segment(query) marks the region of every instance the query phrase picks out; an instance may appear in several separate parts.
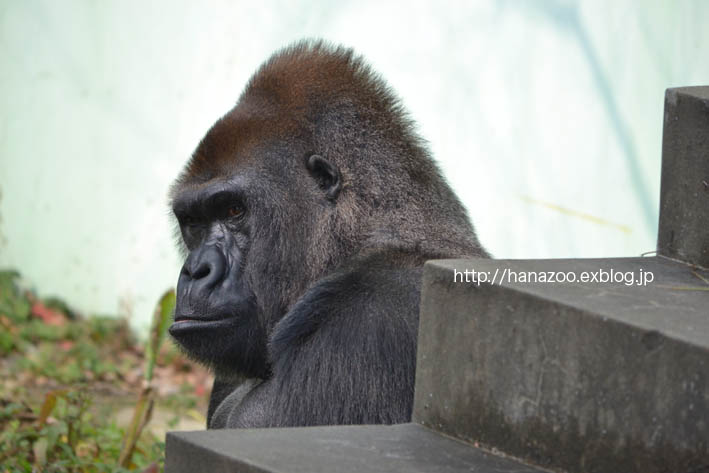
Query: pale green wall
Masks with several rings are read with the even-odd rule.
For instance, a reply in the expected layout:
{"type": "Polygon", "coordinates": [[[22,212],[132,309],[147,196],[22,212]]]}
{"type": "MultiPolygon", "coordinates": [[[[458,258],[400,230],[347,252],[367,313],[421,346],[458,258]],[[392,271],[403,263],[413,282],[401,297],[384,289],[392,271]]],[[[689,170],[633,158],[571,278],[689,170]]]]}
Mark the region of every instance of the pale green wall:
{"type": "Polygon", "coordinates": [[[144,325],[160,292],[175,283],[180,261],[174,246],[166,202],[167,187],[210,124],[233,104],[250,74],[272,51],[300,37],[319,36],[357,48],[402,96],[448,176],[468,207],[484,244],[498,257],[576,257],[634,255],[654,249],[658,200],[663,97],[665,87],[709,84],[709,1],[536,1],[530,0],[441,2],[319,1],[312,2],[38,1],[0,1],[0,191],[0,267],[15,266],[45,294],[59,294],[86,312],[131,313],[138,325],[144,325]],[[603,225],[539,204],[544,201],[620,225],[603,225]]]}

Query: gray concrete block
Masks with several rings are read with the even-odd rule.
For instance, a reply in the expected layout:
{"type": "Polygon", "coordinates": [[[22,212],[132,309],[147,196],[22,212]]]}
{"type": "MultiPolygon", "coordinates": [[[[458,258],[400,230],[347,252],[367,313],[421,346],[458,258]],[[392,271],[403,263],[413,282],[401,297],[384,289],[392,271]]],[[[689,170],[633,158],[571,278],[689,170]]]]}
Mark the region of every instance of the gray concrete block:
{"type": "Polygon", "coordinates": [[[577,472],[684,472],[709,471],[709,311],[708,272],[659,257],[573,260],[456,260],[428,262],[424,272],[417,365],[414,421],[460,439],[494,447],[540,466],[577,472]],[[646,287],[616,283],[504,283],[495,285],[454,282],[454,271],[471,270],[493,272],[507,268],[518,272],[543,271],[581,272],[602,269],[653,275],[655,280],[646,287]]]}
{"type": "Polygon", "coordinates": [[[455,473],[462,472],[493,473],[542,473],[542,471],[509,459],[494,455],[433,432],[417,424],[403,424],[392,426],[336,426],[293,428],[217,430],[193,432],[170,432],[167,437],[165,473],[285,472],[302,473],[329,472],[353,473],[426,472],[455,473]]]}
{"type": "Polygon", "coordinates": [[[685,87],[666,90],[665,102],[661,183],[660,214],[658,237],[658,253],[709,268],[709,87],[685,87]]]}

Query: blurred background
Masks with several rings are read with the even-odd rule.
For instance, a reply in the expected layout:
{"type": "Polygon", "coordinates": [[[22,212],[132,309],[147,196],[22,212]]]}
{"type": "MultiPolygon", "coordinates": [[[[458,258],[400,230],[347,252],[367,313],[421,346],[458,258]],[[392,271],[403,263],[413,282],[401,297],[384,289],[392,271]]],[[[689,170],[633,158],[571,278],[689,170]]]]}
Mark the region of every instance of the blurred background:
{"type": "Polygon", "coordinates": [[[677,0],[632,1],[486,0],[453,2],[399,1],[150,1],[1,1],[0,17],[0,268],[15,268],[43,295],[60,295],[82,312],[127,315],[136,329],[147,325],[159,294],[176,283],[180,263],[167,204],[168,187],[210,125],[233,106],[250,74],[274,51],[303,37],[318,37],[355,48],[385,78],[403,100],[453,187],[466,205],[483,244],[498,258],[540,258],[632,256],[654,249],[658,212],[664,89],[670,87],[709,84],[709,2],[677,0]]]}

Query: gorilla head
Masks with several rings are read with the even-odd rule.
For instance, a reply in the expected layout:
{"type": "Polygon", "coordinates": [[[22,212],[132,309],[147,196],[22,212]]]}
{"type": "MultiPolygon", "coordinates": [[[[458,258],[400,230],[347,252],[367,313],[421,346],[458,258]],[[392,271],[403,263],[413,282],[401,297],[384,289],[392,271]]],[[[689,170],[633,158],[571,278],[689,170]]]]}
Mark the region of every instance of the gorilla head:
{"type": "MultiPolygon", "coordinates": [[[[282,376],[295,376],[296,355],[286,349],[297,349],[303,365],[335,363],[324,351],[340,341],[337,334],[346,325],[352,342],[372,338],[372,329],[394,334],[382,344],[406,344],[394,362],[409,366],[415,353],[420,268],[427,259],[484,254],[462,207],[438,171],[394,94],[351,50],[331,47],[321,42],[301,42],[277,53],[253,75],[234,108],[215,123],[199,145],[172,189],[172,205],[188,256],[179,277],[177,309],[170,333],[190,355],[214,368],[219,379],[238,374],[272,381],[282,376]],[[401,292],[397,306],[386,309],[387,300],[401,292]],[[363,321],[376,316],[381,328],[363,321]],[[380,280],[380,286],[365,288],[367,281],[380,280]],[[319,339],[316,351],[307,340],[319,339]],[[398,319],[406,320],[405,328],[398,329],[398,319]],[[345,320],[341,314],[354,313],[345,320]]],[[[290,421],[295,424],[328,422],[322,419],[290,421]]],[[[355,354],[361,364],[373,364],[369,357],[355,354]]],[[[319,382],[334,383],[332,376],[319,382]]],[[[302,390],[300,396],[315,396],[302,390]]],[[[347,372],[341,365],[336,372],[347,372]]]]}

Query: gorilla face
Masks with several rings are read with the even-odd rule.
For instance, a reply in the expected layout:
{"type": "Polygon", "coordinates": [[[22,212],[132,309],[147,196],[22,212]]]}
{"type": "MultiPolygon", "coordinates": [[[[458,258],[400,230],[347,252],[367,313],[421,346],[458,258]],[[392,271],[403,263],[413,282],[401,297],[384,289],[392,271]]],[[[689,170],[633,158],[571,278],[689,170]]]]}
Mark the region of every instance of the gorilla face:
{"type": "MultiPolygon", "coordinates": [[[[333,164],[319,155],[306,153],[304,158],[292,157],[288,166],[283,159],[283,149],[274,138],[271,144],[281,152],[268,152],[261,148],[259,161],[237,160],[241,165],[232,168],[227,176],[205,180],[203,175],[197,175],[175,188],[172,206],[188,256],[178,278],[175,318],[169,332],[190,356],[212,367],[219,373],[238,372],[248,377],[268,377],[267,334],[305,287],[308,277],[308,243],[312,238],[313,217],[305,209],[321,208],[321,214],[327,214],[327,208],[337,197],[341,188],[339,171],[333,164]],[[278,173],[285,172],[291,176],[289,180],[277,179],[278,173]]],[[[202,143],[218,139],[222,128],[215,126],[202,143]]],[[[230,133],[238,129],[241,123],[232,121],[230,133]]],[[[232,149],[234,159],[240,154],[238,149],[232,149]]]]}
{"type": "Polygon", "coordinates": [[[174,323],[170,329],[171,335],[196,358],[209,364],[240,362],[234,357],[244,359],[247,365],[257,365],[265,347],[252,344],[243,347],[243,341],[232,335],[238,333],[260,332],[262,328],[257,316],[255,295],[243,274],[244,263],[249,250],[250,235],[248,223],[249,219],[242,188],[237,179],[223,183],[215,182],[193,189],[185,189],[176,196],[173,202],[173,211],[178,221],[184,243],[189,252],[187,259],[180,273],[177,288],[177,304],[174,323]]]}

